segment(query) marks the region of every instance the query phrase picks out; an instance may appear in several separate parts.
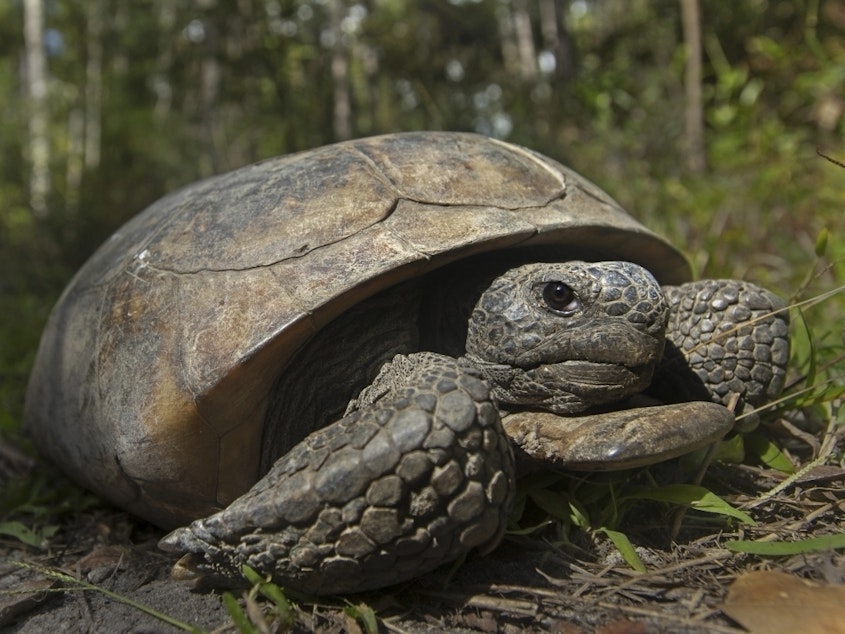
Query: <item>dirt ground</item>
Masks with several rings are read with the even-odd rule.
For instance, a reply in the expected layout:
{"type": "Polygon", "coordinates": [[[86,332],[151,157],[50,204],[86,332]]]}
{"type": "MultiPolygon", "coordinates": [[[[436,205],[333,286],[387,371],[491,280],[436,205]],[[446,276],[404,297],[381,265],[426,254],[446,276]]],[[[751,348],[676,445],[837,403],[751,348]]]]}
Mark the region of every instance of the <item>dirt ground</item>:
{"type": "MultiPolygon", "coordinates": [[[[366,603],[376,610],[385,631],[410,632],[493,632],[548,631],[576,632],[602,631],[610,633],[739,631],[718,613],[717,600],[698,581],[690,582],[689,567],[675,567],[646,581],[625,572],[625,565],[611,558],[604,564],[572,561],[539,542],[524,540],[510,541],[488,558],[470,560],[447,582],[445,569],[383,594],[371,593],[350,599],[366,603]]],[[[78,516],[64,529],[70,543],[56,544],[53,555],[34,556],[27,552],[10,552],[7,557],[53,567],[57,565],[68,572],[191,625],[209,630],[235,631],[217,593],[193,593],[187,585],[169,579],[170,560],[154,547],[161,533],[118,512],[100,511],[78,516]]],[[[163,632],[180,631],[136,609],[93,591],[55,591],[59,584],[22,609],[20,616],[3,625],[2,631],[19,633],[66,632],[163,632]]],[[[350,631],[340,603],[302,604],[297,630],[350,631]]],[[[18,591],[29,585],[38,591],[47,581],[43,575],[28,570],[19,573],[18,591]]],[[[720,557],[702,551],[700,564],[718,575],[720,557]]]]}
{"type": "MultiPolygon", "coordinates": [[[[556,547],[553,531],[530,536],[509,536],[491,556],[471,558],[456,570],[442,569],[407,584],[384,591],[346,598],[352,604],[364,603],[376,612],[380,632],[546,632],[616,634],[746,632],[722,611],[725,596],[734,579],[751,569],[776,568],[833,585],[845,581],[845,558],[831,551],[770,560],[730,552],[722,546],[727,539],[791,539],[839,531],[845,506],[845,473],[841,468],[818,466],[775,495],[761,498],[758,493],[772,489],[784,476],[759,468],[735,465],[710,469],[708,486],[723,493],[735,504],[751,508],[758,525],[730,534],[700,527],[692,516],[676,542],[637,551],[649,570],[644,574],[632,571],[605,539],[556,547]]],[[[42,569],[59,570],[204,631],[238,632],[218,593],[193,591],[187,584],[170,579],[171,558],[155,547],[162,532],[119,511],[97,505],[86,511],[68,513],[45,549],[30,549],[9,538],[0,539],[0,632],[23,634],[50,632],[108,632],[143,633],[174,632],[180,630],[100,591],[80,589],[74,582],[46,577],[42,569]]],[[[297,606],[294,631],[365,632],[363,621],[357,621],[344,611],[345,602],[294,600],[297,606]]],[[[635,543],[660,542],[647,536],[666,535],[668,519],[645,508],[628,533],[635,543]]],[[[265,631],[284,631],[273,625],[265,631]]]]}

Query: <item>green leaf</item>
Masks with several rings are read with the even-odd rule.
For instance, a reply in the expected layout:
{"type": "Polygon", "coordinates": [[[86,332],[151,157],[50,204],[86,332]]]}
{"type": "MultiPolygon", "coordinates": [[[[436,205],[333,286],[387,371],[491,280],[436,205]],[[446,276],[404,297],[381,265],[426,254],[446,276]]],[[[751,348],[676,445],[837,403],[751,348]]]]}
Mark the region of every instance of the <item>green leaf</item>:
{"type": "Polygon", "coordinates": [[[260,575],[253,569],[247,565],[243,565],[241,570],[243,575],[251,585],[257,585],[265,582],[265,578],[260,575]]]}
{"type": "Polygon", "coordinates": [[[746,447],[760,459],[766,465],[783,473],[794,473],[795,469],[793,464],[789,460],[770,439],[758,431],[746,435],[745,440],[746,447]]]}
{"type": "Polygon", "coordinates": [[[600,528],[597,532],[603,533],[609,538],[631,568],[639,572],[646,573],[646,568],[642,561],[639,557],[633,545],[624,533],[606,528],[600,528]]]}
{"type": "Polygon", "coordinates": [[[724,544],[726,548],[732,551],[765,556],[783,556],[823,551],[830,551],[845,548],[845,532],[832,535],[829,535],[788,542],[764,542],[737,540],[729,541],[724,544]]]}
{"type": "Polygon", "coordinates": [[[253,634],[259,631],[252,624],[243,609],[238,602],[237,598],[229,592],[224,592],[222,596],[222,602],[233,623],[241,634],[253,634]]]}
{"type": "Polygon", "coordinates": [[[27,545],[32,547],[39,548],[44,544],[45,540],[53,535],[59,527],[55,526],[47,526],[38,531],[34,531],[19,521],[6,521],[0,523],[0,534],[10,536],[27,545]]]}
{"type": "Polygon", "coordinates": [[[745,457],[745,449],[742,435],[738,434],[727,439],[720,441],[716,448],[716,452],[714,456],[710,456],[711,447],[704,447],[693,451],[681,457],[679,461],[685,473],[694,473],[700,469],[705,459],[710,459],[724,463],[733,464],[741,464],[745,457]]]}
{"type": "Polygon", "coordinates": [[[713,459],[724,463],[735,464],[743,463],[745,455],[745,448],[743,436],[738,434],[731,438],[720,442],[717,447],[716,454],[713,459]]]}
{"type": "Polygon", "coordinates": [[[645,499],[687,506],[700,511],[722,515],[734,518],[746,524],[755,524],[754,520],[747,514],[735,508],[719,497],[705,488],[697,485],[685,484],[673,484],[651,489],[647,489],[625,496],[630,499],[645,499]]]}
{"type": "Polygon", "coordinates": [[[275,605],[275,614],[283,623],[290,624],[294,622],[296,617],[293,606],[287,598],[282,588],[263,577],[257,571],[246,565],[242,565],[242,572],[243,575],[261,595],[270,601],[275,605]]]}
{"type": "Polygon", "coordinates": [[[374,610],[368,605],[364,603],[355,605],[349,604],[344,608],[344,612],[349,616],[360,622],[363,626],[367,634],[377,634],[379,630],[377,617],[374,610]]]}
{"type": "Polygon", "coordinates": [[[826,253],[828,245],[829,239],[829,231],[826,227],[821,229],[816,238],[815,247],[814,251],[817,258],[822,258],[826,253]]]}
{"type": "Polygon", "coordinates": [[[291,622],[295,619],[292,606],[285,595],[283,589],[271,582],[265,582],[258,585],[259,592],[276,606],[276,612],[280,619],[286,622],[291,622]]]}
{"type": "Polygon", "coordinates": [[[538,507],[550,515],[568,524],[571,520],[570,506],[565,495],[546,489],[538,489],[530,492],[529,497],[538,507]]]}

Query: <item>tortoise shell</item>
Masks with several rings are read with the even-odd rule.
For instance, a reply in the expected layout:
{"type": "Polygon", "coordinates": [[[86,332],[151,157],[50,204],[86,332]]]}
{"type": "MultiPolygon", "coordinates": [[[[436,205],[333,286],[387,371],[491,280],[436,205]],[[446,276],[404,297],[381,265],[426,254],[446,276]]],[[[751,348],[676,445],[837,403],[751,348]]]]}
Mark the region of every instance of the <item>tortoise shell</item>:
{"type": "Polygon", "coordinates": [[[535,245],[552,245],[565,257],[630,260],[645,266],[665,285],[689,279],[688,263],[676,249],[638,223],[599,188],[557,162],[522,147],[468,133],[424,132],[389,135],[335,144],[262,162],[187,186],[159,200],[123,226],[87,261],[63,293],[46,326],[31,376],[24,421],[37,446],[79,482],[114,503],[164,527],[176,526],[224,507],[258,480],[260,446],[271,387],[287,372],[296,372],[296,354],[320,329],[366,297],[469,256],[535,245]]]}

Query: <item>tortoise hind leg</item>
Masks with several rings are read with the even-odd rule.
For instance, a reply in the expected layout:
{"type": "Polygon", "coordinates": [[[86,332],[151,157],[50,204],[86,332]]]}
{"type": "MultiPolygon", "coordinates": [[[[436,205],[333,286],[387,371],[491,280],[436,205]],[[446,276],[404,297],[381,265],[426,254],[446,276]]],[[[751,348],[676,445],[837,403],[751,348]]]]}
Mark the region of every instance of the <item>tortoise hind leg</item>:
{"type": "Polygon", "coordinates": [[[180,563],[196,576],[208,575],[237,583],[244,564],[279,582],[313,594],[343,593],[383,587],[415,577],[476,548],[485,553],[495,547],[503,535],[514,491],[513,456],[487,387],[475,370],[452,358],[428,353],[398,356],[382,370],[373,387],[360,400],[360,407],[332,425],[314,432],[277,461],[266,476],[223,511],[168,534],[159,544],[165,551],[189,553],[180,563]]]}
{"type": "Polygon", "coordinates": [[[657,369],[649,392],[665,402],[679,402],[691,400],[710,400],[729,406],[736,399],[734,410],[738,416],[744,414],[745,425],[740,421],[737,426],[738,431],[746,431],[756,425],[756,417],[748,415],[757,407],[776,398],[783,390],[790,351],[788,334],[789,318],[785,303],[773,293],[748,282],[733,280],[703,280],[674,287],[663,287],[670,306],[670,320],[667,329],[667,344],[663,361],[657,369]]]}

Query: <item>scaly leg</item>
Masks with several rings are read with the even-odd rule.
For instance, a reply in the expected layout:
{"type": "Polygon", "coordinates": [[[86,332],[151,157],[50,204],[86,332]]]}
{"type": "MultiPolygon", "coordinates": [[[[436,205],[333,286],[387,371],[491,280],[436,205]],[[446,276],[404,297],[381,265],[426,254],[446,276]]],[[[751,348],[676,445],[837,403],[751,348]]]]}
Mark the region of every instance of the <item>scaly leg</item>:
{"type": "MultiPolygon", "coordinates": [[[[774,294],[751,283],[733,280],[703,280],[674,287],[663,287],[670,306],[670,319],[667,329],[667,345],[663,362],[656,371],[650,392],[665,402],[681,402],[693,400],[710,400],[728,406],[737,401],[734,410],[737,415],[748,414],[755,408],[777,397],[783,390],[790,351],[788,334],[789,318],[784,302],[774,294]]],[[[756,418],[752,416],[745,424],[738,424],[738,431],[746,431],[756,425],[756,418]]]]}
{"type": "Polygon", "coordinates": [[[363,400],[367,403],[335,423],[313,433],[276,462],[268,474],[225,510],[168,534],[159,544],[165,550],[190,554],[181,561],[184,572],[214,577],[211,583],[238,582],[242,564],[313,595],[376,589],[416,577],[475,548],[485,553],[495,547],[503,535],[514,491],[513,456],[488,388],[471,366],[454,359],[429,352],[397,357],[384,368],[363,400]]]}

